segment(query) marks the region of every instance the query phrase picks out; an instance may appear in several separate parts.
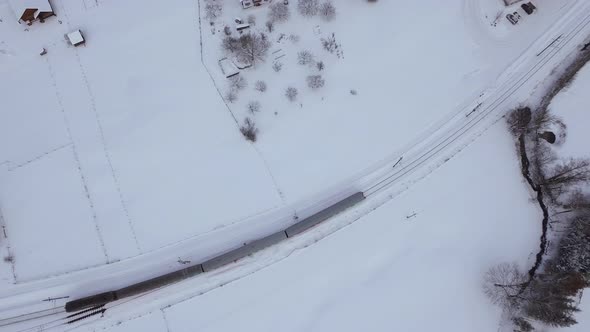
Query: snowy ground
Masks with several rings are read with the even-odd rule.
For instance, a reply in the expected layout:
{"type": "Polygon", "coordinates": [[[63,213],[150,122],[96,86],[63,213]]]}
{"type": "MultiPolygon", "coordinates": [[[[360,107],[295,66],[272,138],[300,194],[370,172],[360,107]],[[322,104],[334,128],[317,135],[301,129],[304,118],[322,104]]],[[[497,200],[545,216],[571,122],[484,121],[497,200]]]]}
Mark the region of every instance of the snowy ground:
{"type": "MultiPolygon", "coordinates": [[[[13,23],[11,10],[0,0],[0,49],[0,96],[2,101],[0,141],[0,202],[10,248],[15,257],[16,294],[45,284],[28,281],[134,256],[172,244],[177,248],[155,257],[140,255],[126,272],[142,279],[161,273],[163,268],[174,269],[175,252],[183,252],[180,240],[197,236],[199,246],[192,246],[196,261],[215,251],[216,230],[267,210],[297,202],[361,172],[398,149],[430,133],[430,127],[473,100],[566,10],[567,1],[538,1],[541,11],[515,27],[501,25],[502,29],[519,33],[498,32],[486,21],[488,12],[500,8],[499,2],[478,6],[466,1],[452,0],[442,8],[436,2],[396,4],[391,2],[338,4],[338,19],[328,24],[317,19],[303,20],[294,11],[288,24],[277,26],[277,32],[295,30],[301,35],[298,43],[285,42],[285,67],[277,79],[268,62],[244,73],[251,84],[230,109],[240,120],[245,115],[243,105],[255,96],[261,100],[264,110],[256,116],[261,130],[259,142],[252,146],[243,140],[230,113],[201,64],[197,2],[184,0],[167,7],[156,1],[131,1],[114,5],[114,1],[62,1],[55,7],[59,17],[28,29],[13,23]],[[295,64],[295,51],[309,48],[326,62],[326,87],[314,94],[301,85],[300,104],[289,104],[282,94],[282,84],[302,84],[307,69],[295,64]],[[318,39],[334,31],[344,50],[344,59],[322,53],[318,39]],[[81,27],[88,40],[87,46],[75,49],[63,42],[63,33],[81,27]],[[253,80],[266,79],[270,89],[263,96],[252,90],[253,80]],[[44,107],[21,107],[30,94],[45,100],[44,107]],[[46,47],[49,55],[38,57],[38,47],[46,47]],[[422,12],[424,19],[416,20],[411,12],[422,12]],[[143,18],[131,21],[139,7],[143,18]],[[387,36],[381,42],[366,36],[387,36]],[[269,105],[277,106],[275,116],[269,105]],[[36,75],[32,83],[26,75],[36,75]]],[[[482,164],[466,173],[465,166],[449,172],[437,182],[419,186],[415,191],[364,219],[378,228],[363,230],[356,224],[325,241],[347,242],[352,229],[365,237],[361,243],[371,244],[357,254],[348,251],[340,257],[376,257],[373,265],[333,286],[346,287],[374,279],[378,269],[390,276],[399,274],[387,262],[398,260],[402,266],[410,260],[404,253],[437,265],[432,252],[447,247],[454,268],[477,259],[450,243],[466,242],[472,246],[483,243],[511,237],[503,233],[487,237],[479,229],[488,230],[511,210],[527,202],[527,193],[508,186],[497,204],[516,204],[511,208],[493,208],[494,214],[479,216],[480,211],[462,211],[466,200],[484,210],[487,196],[460,196],[457,184],[446,179],[471,174],[464,191],[502,184],[486,174],[517,172],[514,162],[484,163],[495,147],[504,156],[512,155],[511,144],[496,145],[505,132],[496,128],[473,158],[462,165],[482,164]],[[391,219],[402,220],[417,211],[415,222],[393,224],[400,229],[386,229],[391,219]],[[424,233],[435,239],[426,247],[412,238],[424,233]],[[382,256],[384,243],[393,245],[392,256],[382,256]],[[444,199],[449,199],[447,212],[437,211],[444,199]],[[450,222],[455,228],[442,227],[450,222]]],[[[128,282],[112,264],[71,277],[80,283],[66,287],[57,278],[48,281],[57,288],[42,287],[43,295],[67,294],[76,297],[128,282]],[[102,283],[79,281],[101,277],[102,283]]],[[[481,261],[460,280],[470,285],[469,299],[481,301],[478,282],[483,268],[508,257],[508,248],[481,248],[481,261]]],[[[204,21],[204,61],[220,88],[225,89],[218,68],[220,31],[212,35],[204,21]]],[[[513,234],[527,239],[509,248],[521,252],[523,265],[537,235],[523,229],[513,234]]],[[[301,278],[292,265],[283,262],[262,272],[281,278],[293,274],[295,285],[301,278]]],[[[307,249],[289,258],[310,269],[323,263],[316,258],[302,259],[307,249]]],[[[217,275],[194,279],[195,288],[216,286],[217,275]]],[[[226,16],[242,11],[235,3],[226,1],[226,16]]],[[[354,268],[347,262],[335,260],[336,272],[354,268]]],[[[265,7],[252,9],[262,27],[265,7]]],[[[312,255],[335,257],[332,247],[316,252],[312,255]]],[[[537,220],[534,210],[524,212],[519,220],[537,220]]],[[[2,277],[10,282],[10,264],[2,264],[2,277]]],[[[479,301],[481,315],[489,315],[489,305],[479,301]]],[[[249,237],[256,235],[256,222],[239,227],[251,228],[249,237]]],[[[170,314],[182,314],[183,304],[170,308],[170,314]]],[[[274,284],[263,275],[252,282],[274,284]]],[[[328,302],[338,296],[334,288],[327,293],[328,302]]],[[[309,299],[308,305],[322,308],[317,299],[309,299]]],[[[484,316],[483,321],[497,322],[497,316],[484,316]]],[[[240,238],[227,233],[226,244],[240,238]]],[[[508,176],[505,185],[521,185],[508,176]]],[[[438,265],[438,274],[446,275],[446,266],[438,265]]],[[[424,271],[425,266],[413,266],[415,272],[424,271]]],[[[406,288],[392,288],[391,292],[402,292],[406,288]]],[[[242,288],[244,296],[255,296],[242,288]]],[[[2,293],[12,295],[9,286],[2,293]]]]}
{"type": "MultiPolygon", "coordinates": [[[[207,20],[203,20],[203,57],[206,68],[200,63],[198,1],[183,0],[167,7],[156,1],[129,1],[124,3],[66,0],[54,4],[58,17],[30,27],[16,24],[7,1],[0,1],[0,50],[0,96],[2,100],[0,154],[2,165],[1,210],[15,264],[14,281],[20,283],[108,262],[114,262],[204,234],[277,207],[295,203],[362,172],[397,149],[426,134],[458,106],[471,102],[566,9],[567,1],[538,0],[539,12],[512,28],[505,20],[493,28],[487,20],[490,12],[501,10],[501,2],[452,0],[441,7],[435,2],[398,4],[390,2],[337,4],[338,16],[333,22],[301,18],[292,7],[289,23],[278,24],[271,37],[275,42],[281,33],[300,35],[297,43],[284,39],[270,49],[285,52],[283,71],[274,73],[271,60],[243,73],[251,84],[230,109],[240,122],[245,115],[243,105],[254,98],[261,100],[263,110],[256,119],[262,133],[256,146],[245,142],[205,69],[209,70],[221,92],[226,88],[217,63],[220,56],[219,40],[222,30],[212,36],[207,20]],[[318,92],[308,91],[303,78],[314,70],[295,64],[295,53],[307,48],[326,64],[326,86],[318,92]],[[334,32],[344,52],[342,59],[321,49],[320,39],[334,32]],[[79,49],[68,46],[62,35],[80,27],[89,42],[79,49]],[[23,174],[42,177],[48,175],[57,183],[68,183],[67,195],[57,191],[48,180],[24,186],[23,174]],[[300,100],[291,104],[282,96],[286,84],[300,88],[300,100]],[[23,195],[32,189],[45,196],[18,199],[10,191],[20,184],[23,195]],[[260,79],[266,80],[270,89],[263,95],[253,89],[253,81],[260,79]],[[60,225],[49,223],[43,232],[30,234],[32,225],[58,219],[60,225]],[[54,263],[44,257],[60,257],[80,244],[77,254],[54,263]],[[37,204],[35,199],[51,201],[24,214],[20,210],[37,204]],[[43,101],[40,106],[22,105],[31,95],[43,101]],[[68,233],[78,228],[81,235],[74,240],[68,233]],[[45,251],[30,250],[27,240],[45,251]],[[42,58],[37,52],[44,46],[49,53],[42,58]],[[131,20],[139,9],[143,19],[131,20]],[[411,12],[421,12],[420,19],[415,19],[411,12]]],[[[224,1],[224,21],[254,13],[261,30],[266,19],[266,6],[245,11],[232,1],[224,1]]]]}
{"type": "MultiPolygon", "coordinates": [[[[112,329],[163,331],[185,331],[231,331],[245,328],[258,331],[356,331],[363,329],[374,331],[389,331],[393,328],[405,331],[497,331],[500,313],[487,299],[481,290],[482,275],[490,265],[507,260],[515,260],[523,266],[530,265],[539,234],[538,222],[540,215],[521,179],[512,141],[501,122],[456,157],[406,193],[349,226],[323,240],[304,249],[297,250],[281,261],[224,286],[199,295],[204,283],[234,272],[234,268],[210,277],[199,277],[184,284],[185,297],[192,292],[196,296],[176,304],[162,296],[146,299],[133,307],[140,313],[142,304],[152,308],[148,314],[117,326],[112,329]],[[158,303],[163,310],[153,309],[158,303]]],[[[260,264],[265,260],[263,256],[239,265],[243,271],[260,264]]],[[[267,253],[275,257],[283,256],[291,244],[267,253]]],[[[125,309],[121,308],[122,313],[112,312],[111,322],[125,319],[125,309]]],[[[105,321],[97,324],[95,330],[100,331],[105,321]]]]}
{"type": "MultiPolygon", "coordinates": [[[[459,106],[476,99],[533,40],[544,32],[544,24],[553,20],[568,6],[568,1],[538,1],[539,13],[526,17],[514,28],[504,17],[494,28],[488,23],[489,12],[505,11],[501,0],[484,1],[450,0],[441,6],[439,0],[428,0],[419,2],[402,2],[383,1],[368,5],[365,1],[335,2],[338,13],[336,19],[328,23],[319,18],[302,18],[296,10],[296,1],[291,2],[291,19],[285,23],[277,23],[269,38],[273,42],[268,60],[242,72],[249,84],[245,91],[238,93],[238,101],[228,106],[240,121],[247,116],[253,117],[260,127],[259,148],[266,158],[287,201],[296,201],[360,172],[394,151],[406,145],[459,106]],[[323,70],[297,64],[297,51],[308,50],[326,66],[323,70]],[[344,56],[329,53],[321,47],[321,39],[329,37],[334,32],[344,56]],[[313,91],[306,86],[305,76],[321,73],[327,82],[324,88],[313,91]],[[288,101],[284,94],[288,86],[296,87],[300,94],[295,102],[288,101]],[[247,112],[247,103],[258,100],[263,108],[253,116],[247,112]],[[259,80],[269,83],[269,90],[262,94],[254,90],[254,83],[259,80]],[[275,62],[283,63],[282,70],[277,73],[271,68],[275,62]],[[275,61],[272,52],[280,51],[286,56],[275,61]],[[295,43],[289,39],[292,35],[299,37],[295,43]],[[350,90],[356,90],[357,95],[351,95],[350,90]]],[[[216,61],[225,56],[220,47],[224,26],[235,27],[234,17],[256,16],[256,24],[251,31],[266,32],[267,10],[265,6],[244,10],[225,1],[223,16],[215,21],[215,29],[203,29],[205,61],[223,91],[228,91],[228,84],[216,61]]]]}
{"type": "Polygon", "coordinates": [[[588,93],[590,86],[590,66],[586,65],[577,75],[575,79],[570,86],[560,92],[553,100],[549,107],[552,113],[562,118],[567,127],[567,138],[563,145],[559,147],[559,153],[564,156],[573,157],[590,158],[590,152],[586,144],[581,144],[581,142],[587,142],[590,137],[587,131],[590,108],[590,99],[588,93]]]}
{"type": "Polygon", "coordinates": [[[3,162],[1,194],[2,210],[16,266],[16,281],[21,282],[137,255],[213,229],[227,223],[273,208],[281,203],[265,165],[251,145],[244,141],[223,106],[199,60],[195,4],[191,1],[183,1],[174,6],[162,6],[158,1],[138,1],[87,8],[80,1],[62,1],[55,5],[58,17],[30,27],[29,31],[15,23],[9,6],[0,4],[2,41],[0,92],[2,103],[0,158],[3,162]],[[87,46],[74,49],[63,40],[63,34],[74,28],[82,28],[88,41],[87,46]],[[128,13],[142,7],[149,20],[128,20],[128,13]],[[22,105],[30,97],[40,98],[34,106],[22,105]],[[42,45],[49,51],[43,58],[36,53],[42,45]],[[59,183],[69,184],[61,189],[59,183]],[[224,208],[231,201],[231,209],[224,208]]]}

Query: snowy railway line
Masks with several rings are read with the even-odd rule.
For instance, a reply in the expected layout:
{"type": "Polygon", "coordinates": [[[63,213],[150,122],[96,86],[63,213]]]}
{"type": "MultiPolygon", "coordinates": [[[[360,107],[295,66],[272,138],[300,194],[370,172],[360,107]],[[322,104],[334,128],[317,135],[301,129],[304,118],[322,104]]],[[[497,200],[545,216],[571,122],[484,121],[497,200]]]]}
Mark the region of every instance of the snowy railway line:
{"type": "MultiPolygon", "coordinates": [[[[542,70],[553,67],[552,61],[565,58],[586,36],[590,22],[589,5],[579,1],[564,19],[557,22],[549,33],[539,39],[507,72],[508,77],[499,87],[488,90],[484,99],[478,99],[471,106],[461,109],[431,129],[428,138],[412,144],[364,174],[360,176],[337,194],[330,194],[303,209],[301,222],[290,225],[285,229],[247,242],[221,254],[202,263],[117,290],[127,294],[124,301],[115,296],[112,300],[119,300],[103,308],[107,310],[152,292],[156,288],[164,286],[164,281],[175,282],[219,267],[277,243],[289,237],[289,229],[293,230],[291,236],[298,234],[310,228],[368,197],[384,193],[412,173],[437,165],[443,162],[495,122],[508,111],[510,98],[514,96],[542,70]],[[550,42],[551,47],[539,54],[539,50],[545,49],[550,42]],[[301,229],[294,231],[297,225],[303,225],[301,229]],[[473,112],[475,105],[482,105],[473,112]]],[[[66,311],[60,308],[40,311],[23,316],[0,319],[0,327],[20,322],[24,320],[33,320],[62,314],[66,311]]],[[[70,320],[66,317],[42,324],[47,329],[65,325],[70,320]]],[[[90,304],[73,309],[88,308],[90,304]]],[[[36,330],[32,328],[21,331],[36,330]]],[[[92,305],[108,303],[92,303],[92,305]]]]}

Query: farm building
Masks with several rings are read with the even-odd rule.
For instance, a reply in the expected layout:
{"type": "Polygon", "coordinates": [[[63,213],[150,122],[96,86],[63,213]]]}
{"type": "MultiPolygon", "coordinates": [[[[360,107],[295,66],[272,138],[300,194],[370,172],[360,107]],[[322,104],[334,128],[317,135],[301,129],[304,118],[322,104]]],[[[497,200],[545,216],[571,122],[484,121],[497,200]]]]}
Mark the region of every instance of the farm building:
{"type": "Polygon", "coordinates": [[[19,23],[24,22],[30,25],[34,21],[39,20],[42,22],[47,18],[54,15],[53,9],[49,1],[50,0],[10,0],[11,6],[16,15],[17,19],[19,23]]]}
{"type": "Polygon", "coordinates": [[[80,30],[77,30],[67,34],[66,36],[71,45],[76,46],[77,46],[85,44],[85,40],[80,30]]]}

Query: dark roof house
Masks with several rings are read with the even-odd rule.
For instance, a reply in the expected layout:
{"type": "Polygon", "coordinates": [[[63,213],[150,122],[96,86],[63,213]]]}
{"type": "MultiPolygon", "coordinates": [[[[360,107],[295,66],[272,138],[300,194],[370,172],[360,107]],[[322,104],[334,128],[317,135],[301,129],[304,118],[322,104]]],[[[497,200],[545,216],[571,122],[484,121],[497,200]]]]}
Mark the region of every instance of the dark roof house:
{"type": "Polygon", "coordinates": [[[47,18],[54,15],[53,9],[49,1],[50,0],[10,0],[10,3],[19,23],[24,22],[30,25],[34,21],[39,20],[42,22],[47,18]]]}

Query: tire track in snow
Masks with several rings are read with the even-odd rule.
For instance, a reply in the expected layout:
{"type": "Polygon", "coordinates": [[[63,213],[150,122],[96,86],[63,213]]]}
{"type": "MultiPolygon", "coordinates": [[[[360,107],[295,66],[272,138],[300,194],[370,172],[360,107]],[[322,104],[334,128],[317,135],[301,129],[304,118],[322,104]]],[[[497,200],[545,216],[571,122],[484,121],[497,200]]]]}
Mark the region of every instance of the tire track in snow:
{"type": "MultiPolygon", "coordinates": [[[[4,238],[4,240],[6,244],[6,249],[8,256],[9,257],[13,256],[12,253],[10,242],[7,231],[6,230],[6,224],[3,215],[2,207],[0,203],[0,226],[1,230],[0,237],[4,238]]],[[[17,282],[17,277],[15,264],[15,260],[13,259],[11,262],[10,260],[11,272],[14,284],[18,283],[17,282]]]]}
{"type": "Polygon", "coordinates": [[[70,123],[68,119],[59,89],[53,68],[49,60],[49,56],[45,58],[51,79],[62,116],[74,158],[84,191],[87,200],[91,211],[92,218],[100,245],[107,264],[110,260],[106,247],[103,236],[98,223],[95,205],[91,197],[86,177],[83,172],[76,144],[74,141],[70,123]]]}
{"type": "MultiPolygon", "coordinates": [[[[73,145],[74,144],[70,142],[59,146],[51,150],[41,153],[41,154],[21,163],[14,166],[9,166],[7,170],[12,171],[37,161],[53,153],[61,150],[65,148],[69,147],[73,145]]],[[[11,165],[11,162],[7,162],[8,165],[11,165]]]]}
{"type": "MultiPolygon", "coordinates": [[[[114,182],[118,196],[134,241],[136,249],[138,250],[140,254],[143,252],[139,243],[134,224],[132,220],[125,200],[121,188],[119,180],[112,162],[112,159],[107,144],[101,119],[97,110],[95,98],[87,77],[86,71],[82,63],[78,50],[74,47],[75,54],[85,86],[87,90],[91,105],[91,109],[94,115],[98,130],[105,158],[110,169],[111,176],[114,182]]],[[[69,29],[71,29],[70,21],[65,7],[62,2],[62,9],[64,14],[65,22],[69,29]]]]}

